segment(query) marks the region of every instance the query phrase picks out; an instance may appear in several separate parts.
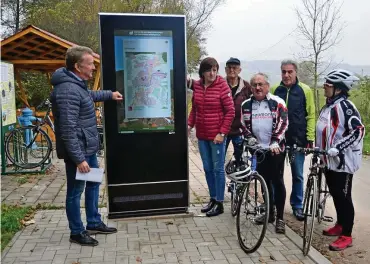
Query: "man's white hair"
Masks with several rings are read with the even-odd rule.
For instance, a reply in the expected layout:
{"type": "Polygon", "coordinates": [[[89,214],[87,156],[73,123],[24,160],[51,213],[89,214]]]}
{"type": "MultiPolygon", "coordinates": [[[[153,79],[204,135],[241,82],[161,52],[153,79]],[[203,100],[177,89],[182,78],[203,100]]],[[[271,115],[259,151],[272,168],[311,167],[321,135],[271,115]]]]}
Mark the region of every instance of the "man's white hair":
{"type": "Polygon", "coordinates": [[[291,59],[286,59],[282,61],[281,64],[281,68],[286,65],[293,65],[296,71],[298,71],[298,63],[295,61],[291,59]]]}
{"type": "Polygon", "coordinates": [[[254,79],[258,76],[262,76],[267,84],[270,84],[268,75],[264,73],[260,72],[255,74],[251,77],[250,84],[252,85],[254,83],[254,79]]]}

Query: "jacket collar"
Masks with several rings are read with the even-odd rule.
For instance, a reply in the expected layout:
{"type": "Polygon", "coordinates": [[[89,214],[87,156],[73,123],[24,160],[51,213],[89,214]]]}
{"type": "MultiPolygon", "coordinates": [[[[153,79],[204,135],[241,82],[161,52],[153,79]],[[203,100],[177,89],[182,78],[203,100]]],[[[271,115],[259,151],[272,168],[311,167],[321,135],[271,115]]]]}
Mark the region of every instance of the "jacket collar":
{"type": "MultiPolygon", "coordinates": [[[[219,82],[219,78],[222,76],[217,75],[215,79],[207,88],[214,86],[215,84],[219,82]]],[[[200,78],[199,81],[202,87],[205,88],[204,78],[200,78]]]]}
{"type": "Polygon", "coordinates": [[[69,71],[68,69],[68,71],[73,77],[79,81],[83,81],[83,79],[82,79],[78,76],[72,71],[69,71]]]}
{"type": "Polygon", "coordinates": [[[327,98],[326,101],[326,105],[329,106],[334,104],[339,101],[347,99],[347,96],[340,94],[338,95],[337,95],[332,98],[327,98]]]}
{"type": "MultiPolygon", "coordinates": [[[[265,97],[266,98],[261,101],[268,100],[268,102],[271,98],[271,94],[272,93],[268,92],[265,97]]],[[[253,101],[257,101],[254,96],[253,94],[251,97],[252,102],[253,101]]]]}
{"type": "MultiPolygon", "coordinates": [[[[294,85],[292,87],[289,88],[294,88],[294,87],[298,86],[299,82],[298,77],[296,77],[296,81],[294,85]]],[[[288,87],[284,85],[283,81],[281,81],[280,84],[280,86],[285,87],[287,89],[289,89],[288,87]]]]}
{"type": "MultiPolygon", "coordinates": [[[[241,77],[237,77],[239,78],[239,84],[234,96],[235,98],[245,87],[246,89],[244,82],[244,81],[241,77]]],[[[228,83],[226,76],[225,78],[228,83]]]]}
{"type": "Polygon", "coordinates": [[[239,85],[235,94],[235,96],[239,93],[241,92],[244,87],[244,81],[241,77],[237,77],[239,78],[239,85]]]}

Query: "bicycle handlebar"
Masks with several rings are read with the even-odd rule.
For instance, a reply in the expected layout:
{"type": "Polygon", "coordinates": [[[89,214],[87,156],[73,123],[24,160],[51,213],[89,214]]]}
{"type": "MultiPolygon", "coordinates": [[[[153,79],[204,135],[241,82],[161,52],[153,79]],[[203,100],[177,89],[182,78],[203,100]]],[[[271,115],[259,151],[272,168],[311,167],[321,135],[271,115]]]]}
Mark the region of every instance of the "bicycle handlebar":
{"type": "Polygon", "coordinates": [[[290,146],[286,146],[286,150],[287,152],[291,151],[300,152],[306,154],[306,155],[311,154],[316,154],[327,155],[327,151],[325,150],[319,149],[318,147],[312,148],[304,148],[295,146],[294,145],[292,149],[290,146]]]}
{"type": "Polygon", "coordinates": [[[245,145],[245,148],[257,151],[261,151],[266,152],[270,151],[270,148],[264,148],[259,145],[248,145],[246,141],[244,141],[245,145]]]}
{"type": "Polygon", "coordinates": [[[51,103],[49,100],[50,99],[47,99],[43,101],[42,102],[39,106],[36,107],[37,110],[43,107],[44,106],[51,107],[52,104],[51,103]]]}

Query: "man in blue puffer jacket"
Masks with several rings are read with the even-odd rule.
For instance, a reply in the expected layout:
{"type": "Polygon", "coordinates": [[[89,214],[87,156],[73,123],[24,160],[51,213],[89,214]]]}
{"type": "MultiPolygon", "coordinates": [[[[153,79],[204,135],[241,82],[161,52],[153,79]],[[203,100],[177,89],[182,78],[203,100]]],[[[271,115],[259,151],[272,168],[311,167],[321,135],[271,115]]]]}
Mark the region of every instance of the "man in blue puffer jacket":
{"type": "Polygon", "coordinates": [[[108,227],[102,222],[101,217],[98,211],[99,187],[100,183],[75,180],[77,168],[82,173],[90,172],[90,168],[98,168],[98,163],[96,155],[99,148],[99,142],[94,104],[93,102],[109,100],[122,100],[122,96],[119,92],[105,91],[92,91],[88,89],[86,81],[92,78],[95,69],[93,52],[90,48],[79,46],[68,48],[66,55],[66,68],[59,68],[53,75],[51,81],[54,88],[51,94],[52,109],[55,122],[56,148],[58,158],[64,159],[66,168],[67,180],[66,212],[69,223],[69,227],[71,231],[70,242],[76,243],[87,246],[97,246],[99,242],[88,235],[91,234],[102,233],[107,234],[117,232],[117,229],[108,227]],[[85,205],[87,222],[86,231],[81,220],[80,207],[80,201],[81,195],[85,188],[85,205]]]}

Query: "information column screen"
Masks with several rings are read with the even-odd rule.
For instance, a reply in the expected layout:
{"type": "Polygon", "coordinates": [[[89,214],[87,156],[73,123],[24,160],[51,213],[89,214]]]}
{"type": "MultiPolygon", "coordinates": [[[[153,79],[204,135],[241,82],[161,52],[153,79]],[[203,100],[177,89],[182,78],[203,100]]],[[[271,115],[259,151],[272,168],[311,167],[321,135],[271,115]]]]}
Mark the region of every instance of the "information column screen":
{"type": "Polygon", "coordinates": [[[136,30],[115,30],[114,32],[116,81],[117,91],[121,92],[124,97],[123,103],[117,105],[118,129],[119,133],[167,132],[174,133],[174,108],[173,67],[173,44],[172,31],[136,30]]]}

